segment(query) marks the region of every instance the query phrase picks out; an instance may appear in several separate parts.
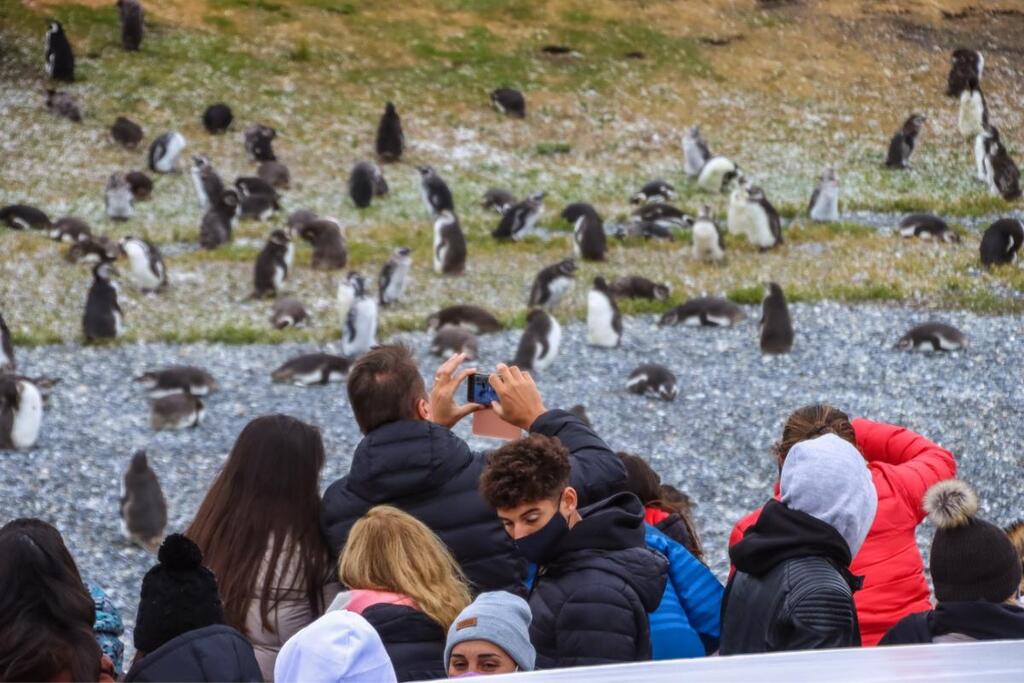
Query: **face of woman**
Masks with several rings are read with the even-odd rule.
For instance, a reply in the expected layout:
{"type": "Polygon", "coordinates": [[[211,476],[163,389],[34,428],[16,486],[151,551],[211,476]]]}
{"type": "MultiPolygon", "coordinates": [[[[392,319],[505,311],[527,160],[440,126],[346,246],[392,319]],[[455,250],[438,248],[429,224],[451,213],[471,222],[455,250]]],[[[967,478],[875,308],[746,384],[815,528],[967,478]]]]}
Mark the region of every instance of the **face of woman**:
{"type": "Polygon", "coordinates": [[[487,641],[476,640],[461,642],[453,648],[450,658],[448,672],[449,677],[457,677],[472,673],[481,674],[499,674],[515,672],[518,668],[514,661],[503,649],[487,641]]]}

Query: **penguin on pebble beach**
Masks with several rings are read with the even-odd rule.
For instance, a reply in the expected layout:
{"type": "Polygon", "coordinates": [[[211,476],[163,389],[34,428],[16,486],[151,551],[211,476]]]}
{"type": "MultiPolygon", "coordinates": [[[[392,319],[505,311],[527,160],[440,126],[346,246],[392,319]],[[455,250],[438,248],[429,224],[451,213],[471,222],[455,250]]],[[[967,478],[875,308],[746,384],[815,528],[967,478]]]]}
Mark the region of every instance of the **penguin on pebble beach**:
{"type": "Polygon", "coordinates": [[[968,347],[967,338],[961,331],[950,325],[939,322],[930,322],[915,326],[896,342],[895,349],[903,351],[930,351],[934,352],[962,350],[968,347]]]}
{"type": "Polygon", "coordinates": [[[562,335],[561,327],[557,320],[545,310],[536,308],[529,311],[526,318],[526,326],[521,336],[514,359],[511,364],[523,370],[540,372],[546,370],[552,364],[558,353],[562,335]]]}
{"type": "Polygon", "coordinates": [[[1004,218],[996,221],[989,226],[983,234],[980,245],[980,257],[982,265],[986,267],[1015,262],[1024,240],[1024,222],[1019,219],[1004,218]]]}
{"type": "Polygon", "coordinates": [[[168,282],[166,268],[159,249],[153,244],[146,240],[130,236],[123,238],[120,242],[120,248],[129,260],[129,276],[135,286],[142,292],[156,292],[165,288],[168,282]]]}
{"type": "Polygon", "coordinates": [[[347,264],[348,255],[347,246],[341,224],[330,218],[316,218],[303,224],[294,231],[298,236],[312,245],[311,267],[316,270],[331,270],[344,269],[347,264]]]}
{"type": "Polygon", "coordinates": [[[745,320],[747,317],[742,308],[725,298],[700,296],[689,300],[663,314],[658,323],[659,326],[675,325],[717,327],[728,327],[745,320]]]}
{"type": "Polygon", "coordinates": [[[291,297],[281,297],[274,302],[271,315],[270,321],[273,327],[279,330],[291,327],[300,327],[310,318],[304,305],[298,299],[291,297]]]}
{"type": "Polygon", "coordinates": [[[233,113],[229,105],[222,103],[216,103],[207,107],[202,118],[203,125],[209,134],[214,135],[223,133],[228,130],[234,118],[233,113]]]}
{"type": "Polygon", "coordinates": [[[656,283],[646,278],[634,275],[621,277],[609,284],[609,291],[615,298],[635,299],[664,300],[670,296],[672,289],[668,283],[656,283]]]}
{"type": "Polygon", "coordinates": [[[622,316],[604,278],[599,276],[594,278],[592,289],[588,292],[587,303],[587,315],[588,345],[614,349],[620,345],[623,333],[622,316]]]}
{"type": "Polygon", "coordinates": [[[215,378],[206,370],[197,366],[183,365],[172,365],[160,369],[146,371],[132,381],[142,385],[152,400],[174,394],[185,393],[195,396],[207,396],[218,391],[220,387],[215,378]]]}
{"type": "Polygon", "coordinates": [[[443,210],[434,222],[433,231],[433,267],[436,274],[443,275],[460,275],[464,273],[466,265],[467,251],[466,240],[458,219],[451,210],[443,210]]]}
{"type": "Polygon", "coordinates": [[[93,280],[87,296],[83,321],[83,330],[86,343],[102,339],[111,339],[120,336],[123,330],[123,313],[119,304],[119,293],[117,285],[111,278],[117,273],[111,262],[102,261],[93,267],[93,280]]]}
{"type": "Polygon", "coordinates": [[[339,355],[324,353],[312,353],[298,356],[290,359],[274,370],[271,374],[272,382],[277,383],[284,383],[306,387],[319,385],[324,386],[330,383],[344,381],[351,366],[351,360],[339,355]]]}
{"type": "Polygon", "coordinates": [[[171,430],[180,430],[194,428],[200,424],[204,416],[204,405],[201,399],[188,393],[176,393],[154,400],[150,407],[150,426],[154,431],[171,430]]]}
{"type": "Polygon", "coordinates": [[[43,414],[43,397],[39,388],[29,379],[12,375],[0,375],[0,450],[21,450],[30,448],[35,445],[41,430],[43,414]]]}
{"type": "Polygon", "coordinates": [[[461,304],[447,307],[427,317],[427,327],[429,331],[437,331],[446,327],[461,327],[478,335],[487,334],[503,331],[504,327],[493,314],[478,306],[461,304]]]}
{"type": "Polygon", "coordinates": [[[496,239],[517,241],[533,234],[536,224],[544,210],[543,200],[545,196],[545,192],[535,192],[525,199],[507,208],[501,218],[498,225],[490,234],[496,239]]]}
{"type": "Polygon", "coordinates": [[[254,287],[251,298],[257,299],[270,295],[276,296],[280,292],[291,269],[294,253],[294,246],[291,239],[283,229],[275,229],[270,234],[263,248],[256,259],[254,270],[254,287]]]}
{"type": "Polygon", "coordinates": [[[703,205],[693,226],[692,233],[692,255],[695,260],[712,263],[722,263],[725,258],[725,241],[721,230],[710,214],[710,209],[709,205],[703,205]]]}
{"type": "Polygon", "coordinates": [[[187,143],[183,135],[177,132],[167,132],[157,137],[150,146],[148,159],[150,170],[157,173],[172,173],[177,171],[179,156],[185,148],[187,143]]]}
{"type": "Polygon", "coordinates": [[[17,367],[14,352],[13,342],[10,330],[7,325],[1,313],[0,315],[0,373],[11,372],[15,371],[17,367]]]}
{"type": "Polygon", "coordinates": [[[120,16],[122,46],[127,51],[139,51],[144,35],[144,12],[143,8],[138,0],[117,0],[116,5],[120,16]]]}
{"type": "Polygon", "coordinates": [[[134,214],[133,202],[134,198],[131,187],[123,174],[115,173],[110,176],[105,187],[104,195],[105,209],[107,216],[113,220],[122,221],[130,219],[134,214]]]}
{"type": "Polygon", "coordinates": [[[697,178],[701,173],[706,163],[712,158],[708,147],[701,135],[699,126],[695,125],[688,128],[682,139],[682,145],[684,160],[684,173],[691,178],[697,178]]]}
{"type": "Polygon", "coordinates": [[[675,374],[662,365],[650,363],[641,365],[631,372],[626,383],[626,388],[630,393],[655,397],[665,401],[672,401],[678,396],[678,382],[675,374]]]}
{"type": "Polygon", "coordinates": [[[51,228],[51,220],[45,212],[33,206],[18,204],[13,204],[0,208],[0,222],[15,230],[25,230],[29,229],[44,230],[51,228]]]}
{"type": "Polygon", "coordinates": [[[891,138],[885,163],[886,167],[892,169],[905,169],[909,167],[911,157],[915,149],[917,138],[926,120],[924,116],[916,113],[908,117],[901,127],[891,138]]]}
{"type": "Polygon", "coordinates": [[[812,221],[821,222],[833,222],[839,220],[839,211],[838,207],[839,197],[839,181],[833,168],[829,167],[824,170],[812,193],[808,207],[808,215],[812,221]]]}
{"type": "Polygon", "coordinates": [[[534,280],[528,300],[528,304],[531,308],[538,307],[550,310],[557,306],[565,295],[573,285],[577,267],[574,259],[567,259],[546,267],[539,271],[534,280]]]}
{"type": "Polygon", "coordinates": [[[430,165],[417,167],[420,177],[421,196],[429,214],[435,218],[439,216],[441,212],[446,210],[454,212],[455,210],[451,191],[445,181],[430,165]]]}
{"type": "Polygon", "coordinates": [[[789,353],[792,349],[794,338],[794,332],[791,318],[783,291],[777,283],[769,283],[766,287],[766,294],[762,302],[762,314],[760,322],[760,345],[762,353],[769,354],[782,354],[789,353]]]}
{"type": "Polygon", "coordinates": [[[389,101],[386,105],[378,125],[376,140],[376,152],[380,160],[385,163],[397,162],[401,159],[404,149],[405,140],[401,120],[393,103],[389,101]]]}
{"type": "Polygon", "coordinates": [[[110,130],[111,139],[117,144],[129,150],[135,150],[144,137],[143,130],[138,124],[123,116],[118,116],[113,123],[110,130]]]}
{"type": "Polygon", "coordinates": [[[409,280],[409,274],[412,266],[411,251],[408,247],[399,247],[394,249],[392,255],[382,268],[378,278],[379,305],[386,306],[398,302],[403,296],[409,280]]]}
{"type": "Polygon", "coordinates": [[[73,82],[75,78],[75,59],[71,45],[60,22],[54,20],[49,22],[47,31],[44,40],[45,67],[47,75],[52,79],[68,82],[73,82]]]}
{"type": "Polygon", "coordinates": [[[152,552],[156,552],[162,542],[168,518],[167,504],[157,476],[148,463],[146,451],[140,450],[133,454],[130,464],[123,478],[120,502],[120,513],[124,533],[128,540],[152,552]]]}
{"type": "Polygon", "coordinates": [[[338,308],[342,322],[342,337],[341,342],[342,354],[349,358],[354,358],[363,354],[377,344],[378,308],[376,300],[369,294],[365,277],[357,272],[351,272],[339,286],[337,296],[338,308]]]}
{"type": "Polygon", "coordinates": [[[465,354],[466,360],[473,361],[479,357],[479,343],[477,337],[469,330],[461,327],[447,326],[438,330],[433,339],[430,346],[430,354],[446,358],[457,353],[465,354]]]}
{"type": "Polygon", "coordinates": [[[914,237],[927,240],[932,240],[950,243],[959,243],[960,239],[959,235],[950,229],[949,225],[941,218],[932,214],[911,214],[901,220],[896,229],[901,237],[908,238],[914,237]]]}

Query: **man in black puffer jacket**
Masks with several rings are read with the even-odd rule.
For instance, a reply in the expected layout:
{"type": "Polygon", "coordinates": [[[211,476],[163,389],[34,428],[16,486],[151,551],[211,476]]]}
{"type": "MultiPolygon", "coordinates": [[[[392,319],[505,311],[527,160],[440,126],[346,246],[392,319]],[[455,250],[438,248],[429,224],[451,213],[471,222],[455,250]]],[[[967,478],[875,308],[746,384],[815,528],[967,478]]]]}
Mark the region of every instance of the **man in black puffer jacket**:
{"type": "MultiPolygon", "coordinates": [[[[470,451],[468,444],[449,430],[463,417],[485,407],[474,404],[456,405],[454,391],[473,370],[457,371],[465,356],[456,354],[438,369],[429,398],[414,359],[404,346],[382,346],[368,352],[351,367],[346,385],[356,420],[365,436],[356,449],[349,473],[332,484],[323,495],[323,517],[332,553],[340,554],[353,524],[374,505],[388,504],[404,510],[431,528],[450,549],[477,593],[494,590],[522,591],[527,565],[517,552],[494,512],[481,497],[477,486],[488,456],[470,451]]],[[[497,409],[505,420],[530,432],[558,438],[571,453],[571,480],[582,500],[591,503],[624,489],[625,471],[618,458],[592,429],[568,412],[546,409],[530,375],[500,364],[491,382],[501,401],[497,409]]]]}
{"type": "Polygon", "coordinates": [[[577,493],[570,483],[570,456],[564,447],[554,440],[539,434],[505,445],[492,455],[481,479],[481,492],[494,508],[520,553],[539,567],[528,599],[532,614],[530,639],[536,649],[537,669],[642,661],[652,657],[648,614],[659,606],[667,579],[667,562],[662,556],[646,548],[643,505],[633,493],[622,492],[580,510],[577,493]]]}

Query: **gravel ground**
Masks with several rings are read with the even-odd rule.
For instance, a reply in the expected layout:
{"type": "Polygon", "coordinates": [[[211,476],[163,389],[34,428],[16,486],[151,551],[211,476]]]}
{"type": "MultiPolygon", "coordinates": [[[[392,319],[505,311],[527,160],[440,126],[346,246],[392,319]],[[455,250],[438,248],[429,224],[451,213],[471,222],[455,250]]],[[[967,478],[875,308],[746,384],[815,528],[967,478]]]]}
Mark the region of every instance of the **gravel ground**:
{"type": "MultiPolygon", "coordinates": [[[[585,325],[567,325],[559,361],[538,379],[548,407],[585,403],[597,429],[612,447],[646,455],[665,480],[688,492],[697,503],[696,514],[713,569],[723,578],[726,568],[725,540],[732,522],[767,498],[776,473],[767,452],[789,411],[808,402],[828,400],[854,414],[903,424],[938,441],[958,454],[962,475],[981,491],[984,516],[1003,524],[1024,514],[1017,479],[1024,464],[1024,387],[1020,382],[1019,355],[1024,336],[1021,318],[949,313],[933,316],[959,326],[971,339],[970,351],[945,355],[900,354],[890,348],[909,326],[933,317],[913,309],[823,303],[791,307],[798,336],[792,355],[763,359],[757,346],[757,310],[749,309],[750,319],[732,329],[657,328],[654,317],[628,318],[623,348],[612,352],[585,347],[585,325]],[[673,404],[632,396],[622,388],[629,371],[646,360],[671,366],[680,379],[680,395],[673,404]]],[[[46,413],[41,439],[32,451],[2,454],[0,523],[14,516],[39,516],[58,525],[87,579],[104,586],[130,623],[135,610],[141,578],[155,558],[123,540],[117,509],[121,475],[134,448],[147,448],[170,503],[170,531],[183,529],[245,422],[258,415],[281,410],[322,427],[329,457],[323,476],[324,487],[344,472],[359,438],[342,385],[310,389],[271,384],[269,370],[310,346],[138,345],[102,349],[61,346],[20,350],[19,359],[24,373],[62,377],[46,413]],[[145,396],[129,379],[145,369],[172,363],[191,363],[209,368],[223,388],[207,401],[207,419],[195,431],[151,433],[145,396]]],[[[482,338],[482,368],[512,356],[519,331],[482,338]]],[[[425,354],[429,336],[419,333],[396,336],[416,348],[428,378],[438,361],[425,354]]],[[[930,529],[922,528],[921,540],[930,538],[930,529]]]]}

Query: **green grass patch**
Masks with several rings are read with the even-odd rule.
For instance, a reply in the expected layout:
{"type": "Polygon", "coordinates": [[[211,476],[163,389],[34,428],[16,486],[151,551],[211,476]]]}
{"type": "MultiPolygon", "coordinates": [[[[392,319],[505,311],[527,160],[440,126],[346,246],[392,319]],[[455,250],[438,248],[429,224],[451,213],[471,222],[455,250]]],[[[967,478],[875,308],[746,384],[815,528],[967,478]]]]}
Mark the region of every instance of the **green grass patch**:
{"type": "Polygon", "coordinates": [[[288,53],[288,59],[293,62],[301,63],[310,62],[312,59],[312,51],[307,40],[301,39],[288,53]]]}
{"type": "Polygon", "coordinates": [[[877,234],[876,230],[870,226],[862,224],[849,222],[840,222],[818,223],[807,220],[791,223],[785,230],[785,238],[794,242],[821,242],[836,239],[869,237],[877,234]]]}
{"type": "Polygon", "coordinates": [[[726,298],[740,305],[757,305],[761,303],[764,297],[764,288],[759,286],[745,286],[731,289],[726,293],[726,298]]]}
{"type": "Polygon", "coordinates": [[[568,154],[572,151],[572,144],[561,142],[546,142],[535,145],[534,151],[539,156],[550,156],[568,154]]]}

